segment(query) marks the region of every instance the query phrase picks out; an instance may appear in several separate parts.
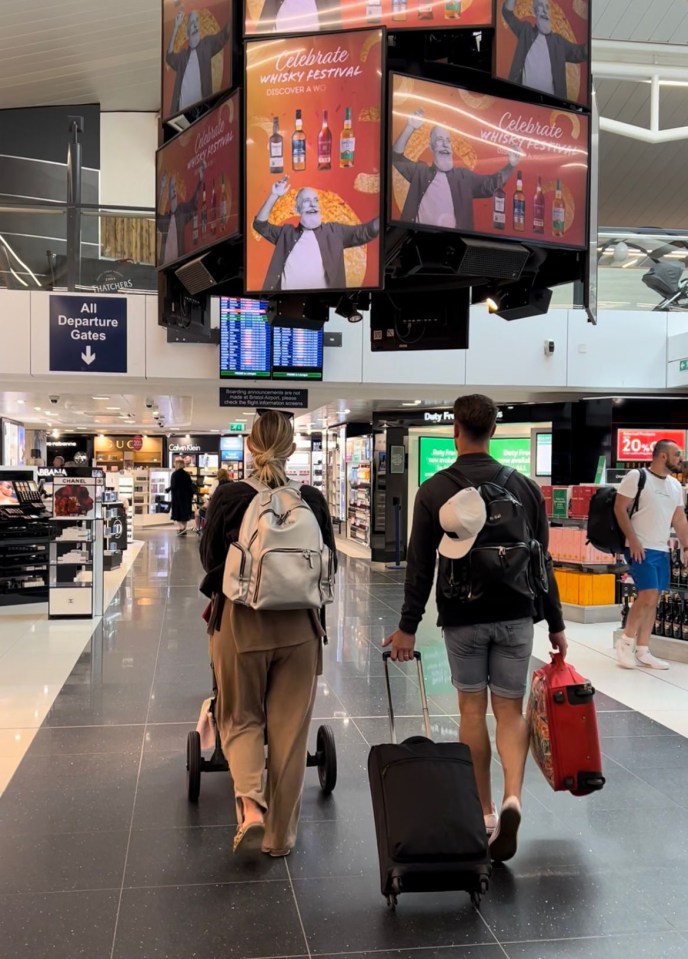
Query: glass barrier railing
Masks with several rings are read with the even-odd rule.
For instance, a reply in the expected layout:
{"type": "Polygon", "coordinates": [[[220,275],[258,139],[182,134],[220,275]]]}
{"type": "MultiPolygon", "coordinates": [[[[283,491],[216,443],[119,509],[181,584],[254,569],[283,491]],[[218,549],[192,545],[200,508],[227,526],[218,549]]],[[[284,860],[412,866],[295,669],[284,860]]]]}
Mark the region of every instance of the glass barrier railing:
{"type": "MultiPolygon", "coordinates": [[[[80,239],[80,257],[69,257],[67,237],[70,229],[70,212],[64,204],[0,205],[0,287],[30,290],[150,293],[158,291],[155,264],[155,215],[153,209],[83,206],[77,223],[80,239]]],[[[598,280],[598,310],[688,310],[688,272],[683,279],[688,260],[688,235],[677,231],[604,227],[599,230],[597,254],[598,280]]],[[[574,285],[554,288],[551,308],[571,308],[577,306],[574,285]]]]}
{"type": "Polygon", "coordinates": [[[155,215],[152,209],[82,206],[79,210],[69,209],[63,204],[0,204],[0,287],[23,290],[150,293],[158,291],[155,264],[155,215]],[[71,228],[78,242],[68,243],[71,228]]]}

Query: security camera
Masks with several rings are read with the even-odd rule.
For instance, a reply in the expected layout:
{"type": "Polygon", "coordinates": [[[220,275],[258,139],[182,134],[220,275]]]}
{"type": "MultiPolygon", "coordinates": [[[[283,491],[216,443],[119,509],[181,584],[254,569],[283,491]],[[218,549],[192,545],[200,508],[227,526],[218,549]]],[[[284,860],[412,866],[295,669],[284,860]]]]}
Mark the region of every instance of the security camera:
{"type": "Polygon", "coordinates": [[[60,400],[60,396],[56,395],[52,395],[48,397],[51,403],[51,404],[56,405],[58,404],[60,400]]]}
{"type": "Polygon", "coordinates": [[[554,355],[555,350],[555,341],[550,339],[544,340],[544,352],[546,356],[554,355]]]}
{"type": "Polygon", "coordinates": [[[146,398],[145,403],[146,408],[148,409],[152,409],[154,405],[154,402],[152,398],[146,398]]]}

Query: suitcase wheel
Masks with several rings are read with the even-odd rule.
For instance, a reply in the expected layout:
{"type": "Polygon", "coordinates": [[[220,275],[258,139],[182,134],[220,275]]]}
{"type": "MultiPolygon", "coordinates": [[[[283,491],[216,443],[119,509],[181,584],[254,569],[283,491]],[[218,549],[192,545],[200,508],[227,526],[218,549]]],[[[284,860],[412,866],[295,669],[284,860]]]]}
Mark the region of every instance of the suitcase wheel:
{"type": "Polygon", "coordinates": [[[482,897],[480,892],[474,891],[471,894],[471,904],[478,910],[480,910],[482,897]]]}
{"type": "Polygon", "coordinates": [[[325,795],[331,794],[335,787],[337,779],[337,761],[335,740],[332,729],[328,726],[323,725],[318,728],[316,744],[316,756],[319,780],[322,791],[325,795]]]}
{"type": "Polygon", "coordinates": [[[189,732],[187,740],[187,793],[189,802],[196,803],[199,797],[201,782],[201,761],[202,757],[201,750],[200,735],[196,730],[189,732]]]}
{"type": "Polygon", "coordinates": [[[392,894],[387,894],[386,899],[388,908],[392,911],[396,911],[397,901],[397,896],[392,894]]]}

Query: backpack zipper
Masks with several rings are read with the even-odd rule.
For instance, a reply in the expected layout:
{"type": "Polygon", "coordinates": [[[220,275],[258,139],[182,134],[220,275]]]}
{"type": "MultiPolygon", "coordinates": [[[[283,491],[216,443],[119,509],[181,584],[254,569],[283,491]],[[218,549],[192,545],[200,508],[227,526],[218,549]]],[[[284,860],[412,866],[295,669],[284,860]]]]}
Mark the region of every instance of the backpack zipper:
{"type": "MultiPolygon", "coordinates": [[[[278,548],[269,550],[269,554],[280,553],[300,554],[308,560],[310,568],[313,569],[313,555],[315,551],[295,548],[288,548],[278,548]]],[[[259,564],[254,593],[253,602],[257,602],[261,583],[263,565],[266,554],[261,557],[259,564]]]]}

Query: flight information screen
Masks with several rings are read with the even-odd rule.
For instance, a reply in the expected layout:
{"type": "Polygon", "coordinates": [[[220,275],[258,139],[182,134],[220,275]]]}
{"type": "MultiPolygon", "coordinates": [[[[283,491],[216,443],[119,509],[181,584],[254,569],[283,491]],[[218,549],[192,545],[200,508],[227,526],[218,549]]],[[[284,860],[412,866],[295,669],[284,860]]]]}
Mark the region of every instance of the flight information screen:
{"type": "Polygon", "coordinates": [[[282,327],[273,327],[272,332],[273,339],[272,348],[272,379],[292,379],[323,380],[323,330],[311,330],[282,327]]]}
{"type": "Polygon", "coordinates": [[[271,328],[266,318],[267,302],[258,300],[221,297],[220,303],[220,378],[269,379],[271,374],[271,328]]]}

